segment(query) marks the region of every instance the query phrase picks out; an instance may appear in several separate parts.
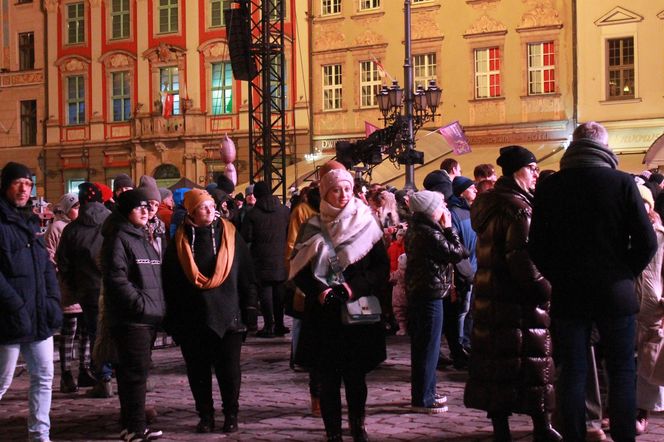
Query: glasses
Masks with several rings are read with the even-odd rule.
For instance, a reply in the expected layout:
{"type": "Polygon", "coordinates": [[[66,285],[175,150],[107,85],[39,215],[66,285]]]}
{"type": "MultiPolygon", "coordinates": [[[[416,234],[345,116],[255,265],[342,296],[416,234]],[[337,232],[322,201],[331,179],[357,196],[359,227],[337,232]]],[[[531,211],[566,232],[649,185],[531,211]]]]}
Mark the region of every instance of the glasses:
{"type": "Polygon", "coordinates": [[[538,166],[534,165],[529,165],[525,166],[532,172],[534,173],[538,173],[540,172],[540,168],[538,166]]]}

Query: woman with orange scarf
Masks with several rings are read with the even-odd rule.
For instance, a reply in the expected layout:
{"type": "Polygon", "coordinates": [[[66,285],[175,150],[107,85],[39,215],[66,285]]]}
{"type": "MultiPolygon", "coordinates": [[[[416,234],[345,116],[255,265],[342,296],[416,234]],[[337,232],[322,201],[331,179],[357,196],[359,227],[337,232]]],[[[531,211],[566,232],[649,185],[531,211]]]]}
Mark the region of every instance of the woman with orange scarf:
{"type": "Polygon", "coordinates": [[[213,198],[204,190],[194,189],[185,194],[184,201],[187,217],[177,230],[174,238],[167,248],[162,267],[165,299],[167,309],[165,327],[180,346],[186,365],[188,379],[200,419],[195,431],[199,433],[209,433],[215,429],[214,408],[212,394],[211,366],[213,367],[220,388],[224,418],[223,431],[227,433],[238,431],[237,416],[239,406],[241,345],[246,331],[244,319],[248,310],[255,309],[256,301],[256,287],[251,259],[248,248],[232,224],[218,216],[213,198]]]}

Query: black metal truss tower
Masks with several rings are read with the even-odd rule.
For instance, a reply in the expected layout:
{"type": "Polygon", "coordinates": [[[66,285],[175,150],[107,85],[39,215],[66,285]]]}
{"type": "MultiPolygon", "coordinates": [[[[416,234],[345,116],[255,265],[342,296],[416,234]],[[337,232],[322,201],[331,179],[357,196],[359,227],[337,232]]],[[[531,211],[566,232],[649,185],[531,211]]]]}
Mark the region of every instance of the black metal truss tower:
{"type": "Polygon", "coordinates": [[[286,105],[285,86],[285,45],[284,32],[285,0],[249,0],[250,25],[252,40],[251,51],[258,69],[258,74],[249,83],[249,169],[251,182],[263,180],[268,184],[273,194],[282,196],[284,202],[286,198],[286,130],[285,109],[286,105]]]}

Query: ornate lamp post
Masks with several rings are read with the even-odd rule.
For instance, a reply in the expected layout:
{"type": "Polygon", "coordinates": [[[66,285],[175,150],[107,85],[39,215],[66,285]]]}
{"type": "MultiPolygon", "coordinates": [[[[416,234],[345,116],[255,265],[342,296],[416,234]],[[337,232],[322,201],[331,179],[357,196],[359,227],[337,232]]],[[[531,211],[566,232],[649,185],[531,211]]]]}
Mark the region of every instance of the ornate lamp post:
{"type": "Polygon", "coordinates": [[[405,52],[404,69],[405,89],[400,87],[398,81],[394,80],[390,87],[383,86],[376,96],[380,110],[383,116],[384,126],[399,124],[402,128],[400,149],[397,153],[398,163],[406,165],[405,188],[416,189],[414,182],[414,164],[423,162],[415,148],[415,134],[423,124],[434,119],[437,115],[436,111],[441,99],[442,91],[436,84],[436,80],[430,80],[426,91],[421,85],[413,92],[413,74],[411,40],[411,0],[404,0],[404,30],[405,52]]]}

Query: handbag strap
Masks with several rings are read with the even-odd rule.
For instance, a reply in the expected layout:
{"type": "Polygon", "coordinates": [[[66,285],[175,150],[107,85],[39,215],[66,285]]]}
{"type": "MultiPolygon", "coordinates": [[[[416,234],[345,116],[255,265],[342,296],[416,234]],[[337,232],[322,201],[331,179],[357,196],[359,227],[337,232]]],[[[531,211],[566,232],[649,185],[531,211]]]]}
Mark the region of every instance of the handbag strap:
{"type": "Polygon", "coordinates": [[[321,234],[329,250],[330,269],[334,273],[336,280],[339,284],[346,282],[342,272],[338,258],[336,254],[334,246],[325,226],[323,222],[320,223],[321,229],[321,234]]]}

